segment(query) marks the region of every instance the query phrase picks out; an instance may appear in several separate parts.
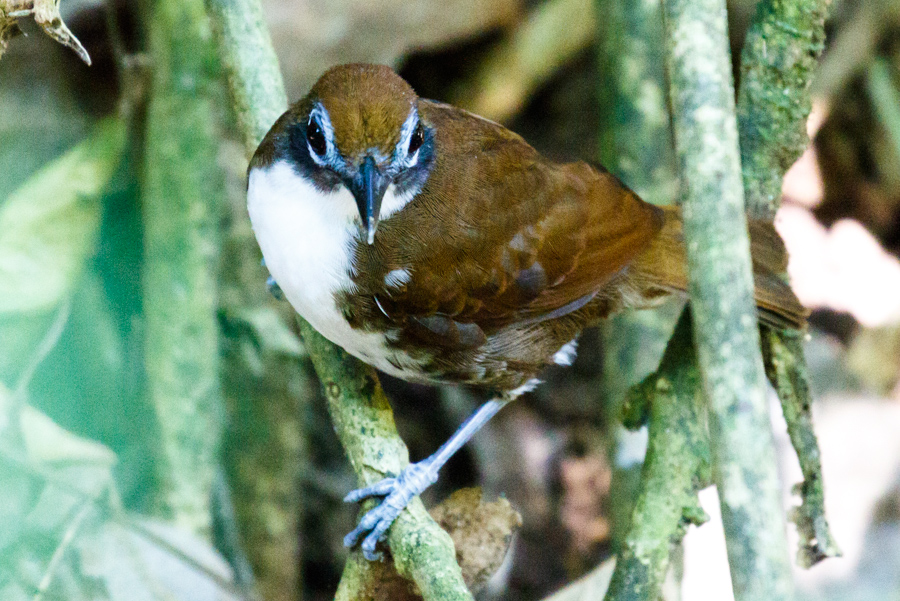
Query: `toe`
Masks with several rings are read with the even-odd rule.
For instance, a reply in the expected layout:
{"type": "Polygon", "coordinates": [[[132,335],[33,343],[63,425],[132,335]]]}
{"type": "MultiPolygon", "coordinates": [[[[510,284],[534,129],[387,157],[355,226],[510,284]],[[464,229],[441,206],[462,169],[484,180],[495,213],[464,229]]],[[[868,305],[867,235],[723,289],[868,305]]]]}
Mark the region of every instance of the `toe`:
{"type": "Polygon", "coordinates": [[[396,485],[396,478],[386,478],[375,484],[368,487],[352,491],[344,497],[344,502],[351,503],[358,502],[364,499],[375,496],[384,496],[390,494],[394,489],[396,485]]]}
{"type": "MultiPolygon", "coordinates": [[[[362,536],[371,531],[378,532],[380,537],[384,532],[396,518],[399,513],[394,507],[387,503],[383,503],[365,514],[355,529],[344,538],[344,546],[350,547],[354,546],[362,536]]],[[[371,547],[374,549],[374,542],[371,547]]]]}
{"type": "Polygon", "coordinates": [[[375,557],[380,558],[381,554],[376,551],[376,547],[379,541],[373,530],[364,540],[361,546],[364,556],[371,561],[375,557]]]}
{"type": "Polygon", "coordinates": [[[359,526],[345,536],[343,540],[343,545],[348,548],[352,548],[365,533],[365,531],[359,526]]]}
{"type": "Polygon", "coordinates": [[[379,521],[364,540],[361,546],[365,557],[370,560],[374,558],[381,559],[381,553],[376,552],[376,548],[379,542],[383,541],[386,537],[386,533],[395,520],[398,515],[389,515],[379,521]]]}

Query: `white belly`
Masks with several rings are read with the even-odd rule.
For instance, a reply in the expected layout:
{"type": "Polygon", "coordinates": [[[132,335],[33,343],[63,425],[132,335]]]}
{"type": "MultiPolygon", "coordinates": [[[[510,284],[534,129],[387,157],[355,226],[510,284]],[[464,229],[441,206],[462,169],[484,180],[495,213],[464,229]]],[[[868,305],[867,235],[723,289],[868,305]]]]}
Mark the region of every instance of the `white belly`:
{"type": "Polygon", "coordinates": [[[248,209],[252,225],[268,269],[295,310],[321,334],[353,355],[389,374],[405,379],[420,379],[423,375],[407,354],[387,348],[384,334],[366,332],[350,327],[337,306],[336,294],[353,291],[355,286],[351,279],[353,246],[359,235],[359,220],[354,199],[348,190],[342,186],[332,194],[322,193],[296,173],[286,161],[279,161],[266,168],[255,168],[249,173],[248,192],[248,209]]]}

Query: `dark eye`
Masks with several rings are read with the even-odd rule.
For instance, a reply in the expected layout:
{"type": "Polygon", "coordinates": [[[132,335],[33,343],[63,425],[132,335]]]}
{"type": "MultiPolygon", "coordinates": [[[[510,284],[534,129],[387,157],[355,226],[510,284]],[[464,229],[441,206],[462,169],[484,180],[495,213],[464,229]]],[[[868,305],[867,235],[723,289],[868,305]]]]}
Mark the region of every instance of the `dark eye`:
{"type": "Polygon", "coordinates": [[[325,138],[321,128],[315,119],[311,119],[307,127],[306,138],[308,143],[313,150],[320,156],[324,155],[327,149],[327,146],[325,138]]]}
{"type": "Polygon", "coordinates": [[[410,140],[408,152],[410,155],[416,152],[422,145],[424,140],[424,136],[421,125],[416,127],[416,128],[410,140]]]}

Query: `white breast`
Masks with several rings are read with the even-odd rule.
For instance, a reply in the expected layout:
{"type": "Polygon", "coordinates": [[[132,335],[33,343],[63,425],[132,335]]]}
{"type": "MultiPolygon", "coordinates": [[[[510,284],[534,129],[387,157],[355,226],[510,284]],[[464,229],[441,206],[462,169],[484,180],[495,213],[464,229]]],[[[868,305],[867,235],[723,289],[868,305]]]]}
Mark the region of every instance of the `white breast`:
{"type": "MultiPolygon", "coordinates": [[[[354,284],[350,277],[352,267],[352,249],[359,235],[359,219],[354,199],[348,190],[342,186],[336,191],[328,194],[321,192],[294,171],[293,167],[285,161],[278,161],[268,167],[252,169],[249,175],[248,190],[248,209],[253,228],[268,269],[296,311],[324,336],[353,355],[392,375],[406,379],[419,379],[421,375],[414,362],[406,355],[386,348],[384,335],[351,328],[336,305],[336,294],[354,290],[354,284]],[[388,359],[402,366],[399,370],[388,359]]],[[[396,202],[386,196],[385,201],[396,202]]]]}

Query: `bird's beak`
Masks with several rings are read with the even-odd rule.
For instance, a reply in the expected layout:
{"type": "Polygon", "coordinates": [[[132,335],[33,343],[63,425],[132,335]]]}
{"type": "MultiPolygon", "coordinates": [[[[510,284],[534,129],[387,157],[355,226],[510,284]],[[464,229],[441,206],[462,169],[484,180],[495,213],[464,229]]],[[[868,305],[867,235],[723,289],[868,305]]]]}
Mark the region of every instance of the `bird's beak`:
{"type": "Polygon", "coordinates": [[[378,223],[382,200],[385,193],[390,183],[390,179],[382,174],[376,165],[374,160],[371,156],[367,156],[360,167],[358,176],[350,182],[350,190],[356,201],[360,216],[363,224],[366,229],[368,245],[373,243],[378,223]]]}

